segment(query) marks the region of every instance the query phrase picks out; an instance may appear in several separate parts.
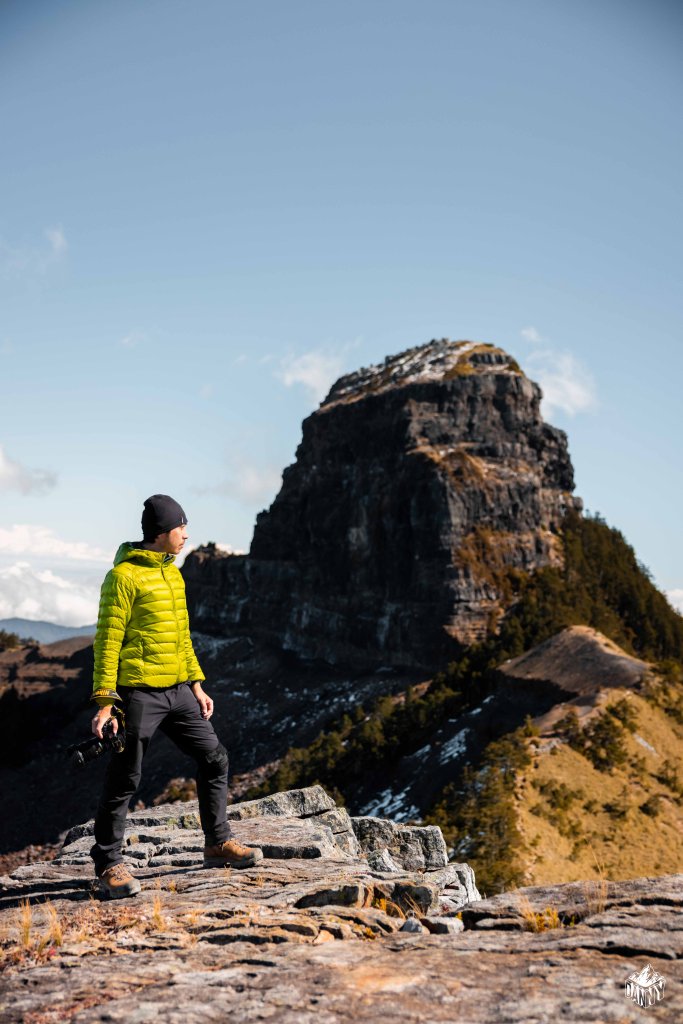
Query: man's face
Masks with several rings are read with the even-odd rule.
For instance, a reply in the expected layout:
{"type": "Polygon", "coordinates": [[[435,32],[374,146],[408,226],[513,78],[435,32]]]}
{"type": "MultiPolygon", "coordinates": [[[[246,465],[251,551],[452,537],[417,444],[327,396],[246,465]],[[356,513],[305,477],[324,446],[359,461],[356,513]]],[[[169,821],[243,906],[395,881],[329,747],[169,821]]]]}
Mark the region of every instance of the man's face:
{"type": "Polygon", "coordinates": [[[188,537],[186,525],[181,525],[168,532],[158,535],[155,544],[156,548],[167,553],[176,555],[180,553],[188,537]]]}

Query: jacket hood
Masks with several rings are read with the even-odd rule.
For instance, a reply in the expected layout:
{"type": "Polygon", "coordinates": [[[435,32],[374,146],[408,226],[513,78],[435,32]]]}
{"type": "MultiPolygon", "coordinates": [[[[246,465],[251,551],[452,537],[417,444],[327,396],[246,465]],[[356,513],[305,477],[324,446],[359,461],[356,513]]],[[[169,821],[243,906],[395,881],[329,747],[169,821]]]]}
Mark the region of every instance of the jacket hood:
{"type": "Polygon", "coordinates": [[[175,561],[175,556],[171,554],[149,550],[141,547],[142,541],[136,542],[123,542],[119,547],[114,558],[114,567],[125,561],[129,561],[137,565],[144,565],[152,567],[160,567],[164,564],[175,561]]]}

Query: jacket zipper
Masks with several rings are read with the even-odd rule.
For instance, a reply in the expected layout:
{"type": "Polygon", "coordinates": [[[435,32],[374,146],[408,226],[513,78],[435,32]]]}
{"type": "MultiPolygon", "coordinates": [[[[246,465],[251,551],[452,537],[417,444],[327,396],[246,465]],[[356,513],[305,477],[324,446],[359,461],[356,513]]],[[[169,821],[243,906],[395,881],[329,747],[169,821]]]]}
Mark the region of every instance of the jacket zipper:
{"type": "Polygon", "coordinates": [[[179,625],[177,617],[177,610],[173,588],[164,571],[164,563],[166,560],[165,558],[161,565],[161,571],[164,579],[169,587],[171,594],[173,611],[176,628],[176,672],[178,679],[180,675],[179,640],[179,625]]]}

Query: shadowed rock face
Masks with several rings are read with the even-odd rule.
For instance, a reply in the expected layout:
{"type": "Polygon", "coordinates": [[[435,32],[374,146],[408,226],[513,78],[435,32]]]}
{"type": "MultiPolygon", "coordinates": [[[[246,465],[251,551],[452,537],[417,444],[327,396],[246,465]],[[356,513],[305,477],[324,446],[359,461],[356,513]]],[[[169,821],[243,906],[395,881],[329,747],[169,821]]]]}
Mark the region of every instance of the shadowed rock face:
{"type": "Polygon", "coordinates": [[[541,421],[539,387],[525,377],[507,354],[490,346],[442,340],[416,348],[339,379],[317,411],[305,420],[295,463],[284,470],[282,488],[270,508],[258,515],[249,555],[228,556],[207,547],[189,555],[184,568],[194,628],[216,633],[251,631],[304,658],[366,667],[382,665],[436,667],[457,645],[478,639],[503,607],[505,574],[512,568],[529,571],[559,561],[556,533],[565,510],[582,504],[572,496],[573,474],[564,433],[541,421]]]}
{"type": "MultiPolygon", "coordinates": [[[[80,772],[72,767],[65,753],[68,746],[90,737],[93,650],[90,638],[83,637],[50,645],[22,647],[0,653],[0,790],[3,794],[3,825],[0,831],[0,872],[16,865],[19,852],[33,844],[54,844],[75,819],[94,815],[109,760],[105,755],[80,772]],[[26,808],[35,806],[36,794],[40,794],[40,814],[27,814],[26,808]]],[[[236,800],[271,771],[290,746],[307,746],[329,722],[360,703],[370,703],[381,694],[398,693],[426,678],[420,671],[358,674],[330,666],[290,665],[288,657],[246,637],[225,639],[193,632],[193,643],[207,680],[206,689],[216,701],[212,722],[219,738],[229,748],[231,768],[231,797],[236,800]]],[[[162,795],[170,779],[191,780],[197,765],[159,731],[147,752],[142,780],[135,798],[149,805],[162,795]]],[[[48,850],[26,850],[32,860],[45,859],[48,850]]]]}

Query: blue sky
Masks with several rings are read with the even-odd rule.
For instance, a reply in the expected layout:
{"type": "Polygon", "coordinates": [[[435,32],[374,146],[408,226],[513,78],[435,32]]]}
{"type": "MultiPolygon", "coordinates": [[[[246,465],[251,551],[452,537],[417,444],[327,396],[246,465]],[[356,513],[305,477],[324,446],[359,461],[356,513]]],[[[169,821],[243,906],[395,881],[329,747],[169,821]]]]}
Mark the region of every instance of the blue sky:
{"type": "Polygon", "coordinates": [[[666,0],[472,0],[289,1],[67,0],[0,3],[0,469],[0,617],[16,614],[74,624],[93,621],[100,581],[120,540],[137,538],[142,501],[150,492],[172,493],[187,509],[192,545],[210,540],[247,550],[257,512],[270,504],[301,437],[301,424],[338,375],[437,336],[501,344],[545,390],[545,417],[568,432],[579,495],[621,530],[673,601],[683,601],[683,552],[680,545],[683,195],[682,190],[683,10],[666,0]]]}

